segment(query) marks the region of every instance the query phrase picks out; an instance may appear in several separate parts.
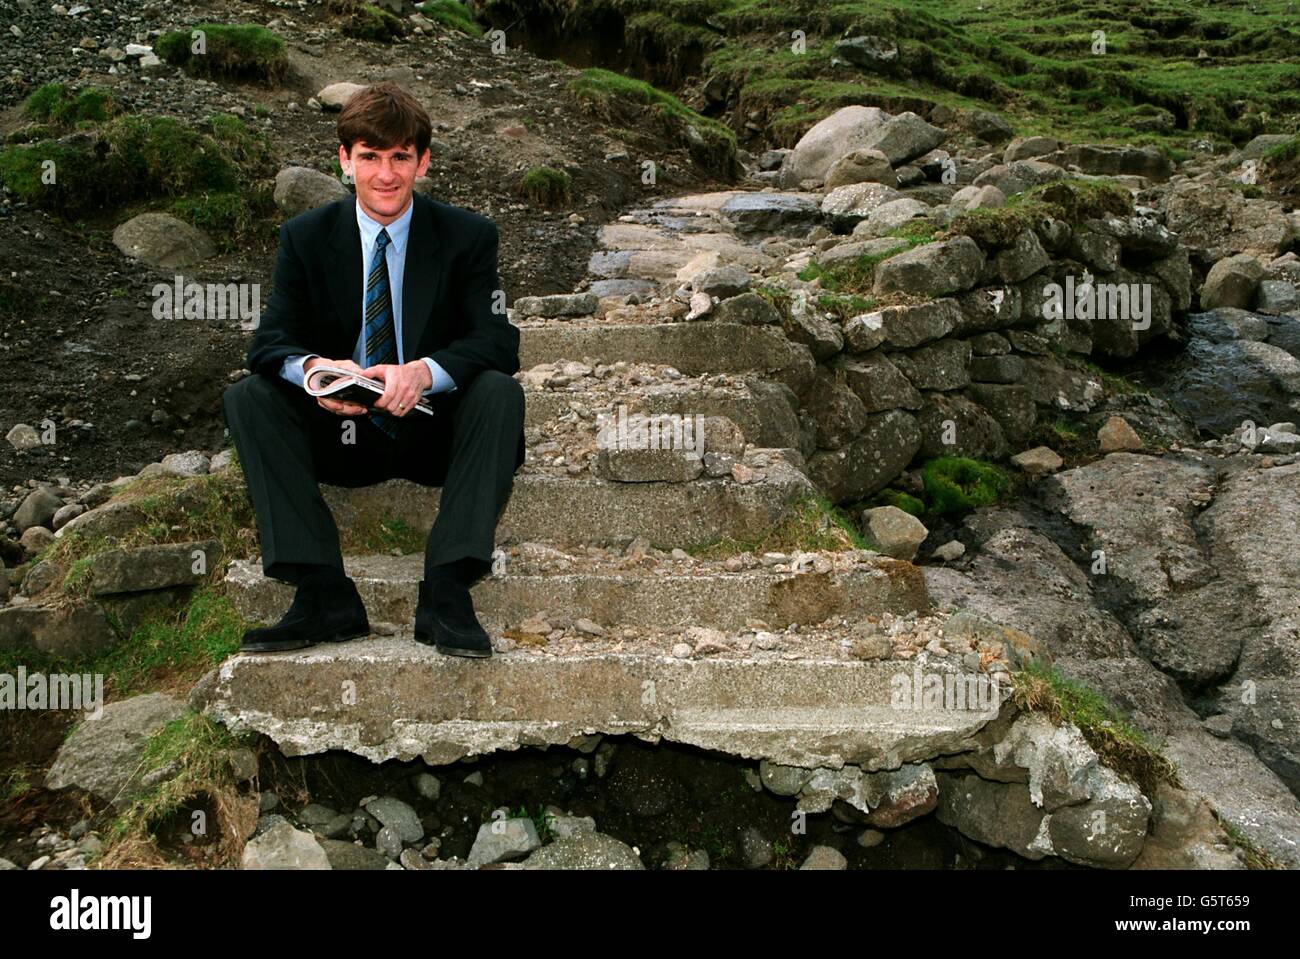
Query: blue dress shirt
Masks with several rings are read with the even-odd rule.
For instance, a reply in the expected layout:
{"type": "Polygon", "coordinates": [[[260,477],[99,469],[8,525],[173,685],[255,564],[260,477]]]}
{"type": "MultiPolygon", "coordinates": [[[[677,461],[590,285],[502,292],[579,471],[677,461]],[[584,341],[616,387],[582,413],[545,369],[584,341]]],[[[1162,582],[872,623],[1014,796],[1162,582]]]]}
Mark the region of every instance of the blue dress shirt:
{"type": "MultiPolygon", "coordinates": [[[[385,251],[399,365],[404,362],[402,339],[402,289],[406,248],[414,205],[413,196],[405,212],[397,219],[386,226],[390,241],[385,251]]],[[[378,234],[385,226],[369,217],[356,201],[355,206],[361,240],[362,256],[361,264],[363,299],[362,306],[362,327],[351,358],[358,366],[365,368],[369,365],[364,359],[365,324],[364,319],[364,292],[370,271],[367,258],[373,255],[378,234]]],[[[304,384],[306,360],[320,354],[300,354],[284,358],[280,373],[282,377],[300,387],[304,384]]],[[[421,395],[456,390],[455,383],[442,367],[429,357],[422,357],[432,376],[432,386],[421,395]]]]}

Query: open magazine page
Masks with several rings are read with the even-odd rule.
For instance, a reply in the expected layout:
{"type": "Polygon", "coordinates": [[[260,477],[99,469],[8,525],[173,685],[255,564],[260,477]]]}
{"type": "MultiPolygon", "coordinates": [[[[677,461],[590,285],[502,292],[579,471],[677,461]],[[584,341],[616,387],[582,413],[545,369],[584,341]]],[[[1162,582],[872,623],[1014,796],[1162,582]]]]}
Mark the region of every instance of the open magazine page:
{"type": "MultiPolygon", "coordinates": [[[[372,409],[376,401],[384,392],[384,383],[379,380],[361,375],[353,371],[326,364],[320,364],[309,370],[304,380],[304,389],[313,396],[323,396],[363,405],[372,409]]],[[[414,409],[433,416],[433,410],[426,400],[421,399],[414,409]]]]}

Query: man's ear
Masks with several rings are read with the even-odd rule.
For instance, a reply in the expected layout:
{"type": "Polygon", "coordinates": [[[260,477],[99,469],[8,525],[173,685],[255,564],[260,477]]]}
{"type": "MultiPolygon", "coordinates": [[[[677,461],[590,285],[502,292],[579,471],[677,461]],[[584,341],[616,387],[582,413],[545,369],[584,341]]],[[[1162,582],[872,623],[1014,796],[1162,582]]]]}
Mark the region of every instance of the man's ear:
{"type": "Polygon", "coordinates": [[[425,175],[431,159],[431,150],[427,147],[418,159],[417,164],[416,176],[419,177],[425,175]]]}
{"type": "Polygon", "coordinates": [[[341,143],[339,146],[339,160],[340,166],[344,174],[348,175],[351,162],[350,155],[350,150],[345,148],[341,143]]]}

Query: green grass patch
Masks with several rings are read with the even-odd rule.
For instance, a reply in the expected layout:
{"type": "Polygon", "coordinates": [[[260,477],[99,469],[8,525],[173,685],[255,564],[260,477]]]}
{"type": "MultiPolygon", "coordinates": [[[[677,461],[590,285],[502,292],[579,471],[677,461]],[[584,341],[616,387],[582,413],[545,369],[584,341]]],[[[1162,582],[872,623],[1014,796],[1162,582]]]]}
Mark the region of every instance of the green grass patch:
{"type": "Polygon", "coordinates": [[[406,26],[402,19],[389,11],[370,4],[361,4],[356,6],[343,25],[342,30],[344,34],[355,38],[386,43],[392,41],[406,34],[406,26]]]}
{"type": "Polygon", "coordinates": [[[0,148],[0,180],[23,201],[73,218],[135,201],[168,200],[167,209],[197,226],[211,228],[218,245],[229,249],[275,212],[268,185],[278,163],[266,135],[233,115],[216,115],[196,129],[172,117],[123,115],[98,128],[84,143],[75,145],[52,140],[0,148]]]}
{"type": "Polygon", "coordinates": [[[635,126],[649,119],[666,135],[673,135],[704,167],[729,177],[736,172],[736,135],[722,122],[706,117],[687,106],[678,98],[647,83],[601,68],[591,67],[584,70],[568,84],[568,90],[587,107],[607,122],[635,126]]]}
{"type": "Polygon", "coordinates": [[[191,674],[212,668],[239,650],[243,634],[249,625],[235,610],[230,601],[213,586],[197,587],[185,608],[158,612],[138,625],[129,638],[107,653],[98,664],[118,698],[149,691],[156,676],[178,672],[191,674]]]}
{"type": "Polygon", "coordinates": [[[62,83],[46,83],[39,87],[24,101],[23,112],[33,120],[50,123],[62,127],[69,127],[85,122],[102,122],[121,111],[120,105],[108,91],[98,87],[90,86],[75,90],[62,83]]]}
{"type": "Polygon", "coordinates": [[[230,752],[244,745],[240,739],[198,713],[189,712],[164,727],[145,744],[139,768],[140,775],[158,774],[159,782],[143,791],[113,822],[107,831],[108,848],[98,864],[102,868],[165,866],[169,861],[159,852],[159,843],[169,841],[158,834],[187,831],[195,836],[194,849],[185,849],[185,855],[208,866],[233,865],[242,846],[240,837],[250,830],[257,817],[256,803],[240,800],[230,752]],[[212,851],[210,857],[200,858],[204,849],[212,851]]]}
{"type": "Polygon", "coordinates": [[[179,67],[194,76],[249,80],[277,87],[287,71],[288,60],[283,39],[261,25],[200,23],[189,30],[172,31],[161,36],[153,43],[156,54],[168,63],[179,67]]]}
{"type": "Polygon", "coordinates": [[[1279,870],[1286,868],[1283,864],[1257,845],[1236,825],[1220,817],[1219,821],[1232,844],[1242,852],[1248,868],[1257,869],[1279,870]]]}
{"type": "Polygon", "coordinates": [[[1264,153],[1264,159],[1271,162],[1279,162],[1289,160],[1300,156],[1300,135],[1273,147],[1264,153]]]}
{"type": "Polygon", "coordinates": [[[568,203],[570,199],[571,178],[566,172],[546,166],[536,166],[528,170],[521,176],[517,185],[517,191],[538,206],[548,208],[568,203]]]}
{"type": "Polygon", "coordinates": [[[1046,713],[1054,722],[1071,724],[1077,727],[1104,764],[1136,782],[1148,796],[1154,795],[1159,781],[1181,787],[1174,764],[1164,756],[1150,737],[1097,692],[1031,660],[1023,672],[1013,673],[1013,702],[1022,709],[1046,713]]]}
{"type": "Polygon", "coordinates": [[[416,4],[415,9],[429,19],[477,38],[483,36],[484,30],[478,23],[469,9],[457,0],[425,0],[425,2],[416,4]]]}

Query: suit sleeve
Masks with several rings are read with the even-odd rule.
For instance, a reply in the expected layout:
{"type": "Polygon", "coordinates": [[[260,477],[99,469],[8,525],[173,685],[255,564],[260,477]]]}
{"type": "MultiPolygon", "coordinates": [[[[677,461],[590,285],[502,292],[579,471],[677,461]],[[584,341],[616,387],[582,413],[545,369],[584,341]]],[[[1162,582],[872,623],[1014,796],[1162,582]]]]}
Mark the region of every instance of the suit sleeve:
{"type": "Polygon", "coordinates": [[[305,268],[293,245],[286,223],[281,225],[279,245],[271,295],[249,347],[246,365],[250,371],[270,376],[279,375],[286,359],[292,356],[314,353],[306,344],[309,338],[308,322],[311,312],[305,268]]]}
{"type": "Polygon", "coordinates": [[[459,294],[468,329],[466,334],[453,341],[445,348],[431,353],[431,359],[445,370],[458,389],[465,389],[479,373],[486,369],[494,369],[510,375],[519,370],[519,330],[509,322],[504,310],[504,298],[498,295],[500,284],[497,265],[499,239],[497,226],[490,222],[472,253],[459,294]],[[494,312],[493,305],[501,303],[501,312],[494,312]]]}

